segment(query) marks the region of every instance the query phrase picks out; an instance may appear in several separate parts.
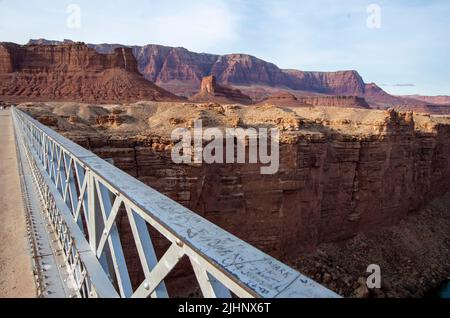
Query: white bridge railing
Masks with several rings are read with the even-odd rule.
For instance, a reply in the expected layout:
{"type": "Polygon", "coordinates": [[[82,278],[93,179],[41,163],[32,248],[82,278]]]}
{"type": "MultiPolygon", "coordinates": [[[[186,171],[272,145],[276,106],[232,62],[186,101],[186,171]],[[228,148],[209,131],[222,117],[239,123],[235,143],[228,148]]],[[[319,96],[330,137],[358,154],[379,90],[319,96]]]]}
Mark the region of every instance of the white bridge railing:
{"type": "Polygon", "coordinates": [[[38,122],[20,110],[12,108],[17,137],[26,150],[26,155],[45,206],[46,213],[58,237],[72,279],[79,297],[140,297],[166,298],[168,294],[164,280],[184,256],[189,258],[203,297],[246,297],[280,298],[340,297],[324,287],[234,236],[158,192],[144,184],[38,122]],[[144,279],[140,284],[133,284],[127,265],[123,243],[135,244],[144,279]],[[149,229],[156,231],[170,242],[170,246],[163,256],[158,259],[153,246],[149,229]],[[126,215],[131,231],[130,242],[121,241],[117,215],[122,213],[126,215]]]}

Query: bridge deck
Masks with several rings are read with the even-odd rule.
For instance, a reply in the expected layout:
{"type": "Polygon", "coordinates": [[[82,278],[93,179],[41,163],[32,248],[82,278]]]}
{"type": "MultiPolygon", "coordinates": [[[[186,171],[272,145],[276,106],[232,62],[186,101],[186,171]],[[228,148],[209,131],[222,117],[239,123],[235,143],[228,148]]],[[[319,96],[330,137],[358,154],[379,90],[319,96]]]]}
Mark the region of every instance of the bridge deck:
{"type": "Polygon", "coordinates": [[[0,110],[0,144],[1,148],[0,153],[0,297],[36,297],[36,290],[33,275],[31,257],[27,245],[27,237],[26,224],[17,163],[17,157],[10,110],[0,110]]]}

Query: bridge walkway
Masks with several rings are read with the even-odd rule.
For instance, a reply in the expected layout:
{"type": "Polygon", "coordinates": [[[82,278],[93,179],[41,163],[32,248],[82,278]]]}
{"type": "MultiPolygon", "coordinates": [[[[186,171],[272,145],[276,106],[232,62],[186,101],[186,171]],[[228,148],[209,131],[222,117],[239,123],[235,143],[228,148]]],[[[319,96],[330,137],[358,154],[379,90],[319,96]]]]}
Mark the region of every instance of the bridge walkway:
{"type": "Polygon", "coordinates": [[[32,265],[31,253],[27,243],[28,238],[26,221],[20,181],[15,141],[14,137],[12,119],[10,110],[0,110],[0,225],[0,298],[9,298],[13,297],[28,298],[36,297],[36,289],[34,281],[32,265]]]}

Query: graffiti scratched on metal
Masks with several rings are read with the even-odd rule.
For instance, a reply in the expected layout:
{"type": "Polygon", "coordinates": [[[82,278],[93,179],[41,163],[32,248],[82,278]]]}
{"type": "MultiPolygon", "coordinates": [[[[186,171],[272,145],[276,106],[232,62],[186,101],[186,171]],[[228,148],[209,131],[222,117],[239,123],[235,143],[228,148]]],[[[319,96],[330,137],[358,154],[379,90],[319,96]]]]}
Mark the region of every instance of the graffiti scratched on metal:
{"type": "MultiPolygon", "coordinates": [[[[102,197],[101,190],[107,189],[116,196],[107,206],[100,200],[102,211],[95,211],[96,214],[117,212],[117,205],[124,204],[132,220],[134,235],[138,236],[138,248],[143,260],[148,260],[145,270],[147,278],[135,292],[131,291],[127,278],[127,273],[117,272],[116,275],[119,279],[120,293],[122,297],[163,297],[167,295],[163,282],[168,273],[183,255],[189,257],[204,295],[230,295],[226,289],[240,297],[284,298],[339,297],[338,295],[319,284],[229,233],[134,178],[40,123],[21,111],[13,109],[21,123],[33,127],[23,130],[32,135],[38,135],[41,141],[44,135],[49,141],[52,147],[56,146],[65,154],[60,157],[69,156],[83,167],[92,180],[83,187],[79,186],[80,192],[97,184],[97,190],[102,197]],[[144,220],[172,242],[172,246],[163,258],[164,264],[156,260],[153,254],[153,247],[147,234],[139,232],[147,229],[139,224],[144,220]],[[156,277],[157,281],[148,281],[156,277]],[[112,207],[115,202],[116,210],[112,207]]],[[[104,214],[104,232],[108,237],[109,248],[114,250],[114,219],[108,220],[109,215],[104,214]]],[[[105,239],[94,239],[95,235],[90,235],[93,240],[91,247],[98,255],[104,253],[103,246],[107,245],[105,239]]],[[[113,257],[121,257],[121,253],[113,253],[113,257]]],[[[89,204],[89,195],[86,195],[86,204],[89,204]]],[[[80,208],[84,202],[80,199],[80,208]]]]}

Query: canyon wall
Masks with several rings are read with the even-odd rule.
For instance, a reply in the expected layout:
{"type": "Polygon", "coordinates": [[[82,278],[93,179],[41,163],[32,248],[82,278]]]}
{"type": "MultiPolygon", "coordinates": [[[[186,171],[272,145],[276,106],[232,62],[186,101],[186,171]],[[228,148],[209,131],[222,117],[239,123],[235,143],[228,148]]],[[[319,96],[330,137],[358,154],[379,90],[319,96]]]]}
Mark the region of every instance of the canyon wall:
{"type": "Polygon", "coordinates": [[[309,97],[299,97],[299,101],[305,104],[313,106],[319,106],[338,107],[349,108],[347,107],[356,108],[362,108],[369,109],[370,107],[364,98],[353,96],[311,96],[309,97]]]}
{"type": "Polygon", "coordinates": [[[112,54],[101,54],[81,43],[70,43],[59,45],[32,45],[22,46],[11,43],[0,43],[0,98],[6,100],[18,100],[22,101],[41,100],[91,102],[135,102],[141,100],[179,100],[179,98],[168,92],[145,80],[138,71],[136,60],[130,48],[117,48],[112,54]]]}
{"type": "Polygon", "coordinates": [[[404,98],[409,98],[419,100],[421,100],[428,103],[436,105],[450,105],[450,96],[442,96],[444,95],[436,96],[432,96],[414,95],[408,95],[404,96],[400,96],[404,98]]]}
{"type": "Polygon", "coordinates": [[[118,48],[110,54],[100,54],[81,43],[77,43],[61,45],[52,45],[48,46],[42,45],[38,45],[22,46],[10,43],[1,43],[2,58],[5,52],[13,57],[13,67],[11,72],[37,72],[35,73],[55,71],[59,70],[67,72],[76,72],[80,71],[99,72],[109,68],[119,68],[129,72],[137,72],[137,64],[131,50],[127,48],[118,48]]]}
{"type": "MultiPolygon", "coordinates": [[[[415,96],[392,96],[374,83],[366,84],[358,72],[352,70],[332,72],[313,72],[297,70],[281,69],[274,64],[247,54],[237,54],[219,55],[203,53],[196,53],[180,47],[170,47],[158,45],[134,46],[127,47],[120,44],[88,44],[89,47],[102,54],[114,54],[117,49],[124,48],[130,49],[137,61],[137,67],[140,73],[149,81],[177,95],[191,97],[199,92],[202,79],[207,76],[216,76],[219,85],[235,86],[255,101],[260,101],[281,91],[288,91],[299,96],[314,96],[318,94],[340,96],[352,96],[363,97],[372,108],[386,109],[392,107],[396,107],[400,110],[425,112],[436,114],[450,114],[450,105],[438,106],[433,104],[447,104],[448,97],[444,96],[434,98],[415,96]]],[[[66,40],[64,42],[41,40],[30,40],[29,44],[44,46],[75,45],[74,41],[66,40]]],[[[4,68],[6,64],[1,64],[0,69],[4,68]]]]}
{"type": "Polygon", "coordinates": [[[285,70],[284,72],[288,75],[291,82],[288,86],[296,90],[311,91],[325,94],[338,95],[365,96],[365,84],[360,74],[356,71],[321,72],[309,72],[294,70],[285,70]]]}
{"type": "MultiPolygon", "coordinates": [[[[260,249],[289,264],[344,296],[366,297],[359,289],[359,277],[364,276],[367,264],[382,264],[384,272],[383,290],[374,295],[404,296],[419,295],[448,273],[446,230],[449,225],[448,207],[443,206],[441,214],[415,213],[434,199],[450,193],[450,118],[417,114],[406,112],[326,107],[299,107],[287,109],[266,105],[252,106],[176,103],[140,103],[124,106],[113,105],[107,106],[82,105],[75,103],[30,103],[19,106],[35,118],[106,159],[110,159],[116,166],[260,249]],[[238,127],[277,127],[281,130],[280,169],[276,175],[262,175],[258,164],[175,165],[170,157],[170,132],[175,128],[192,127],[192,121],[202,119],[206,127],[227,127],[231,123],[238,127]],[[403,269],[404,264],[412,264],[424,270],[403,269]]],[[[118,214],[117,224],[133,286],[137,288],[144,278],[126,212],[118,214]]],[[[185,258],[165,281],[171,295],[195,297],[199,294],[190,264],[185,258]]],[[[149,227],[157,255],[161,257],[170,245],[168,241],[149,227]]]]}
{"type": "MultiPolygon", "coordinates": [[[[139,62],[139,70],[146,78],[169,90],[182,95],[191,95],[198,91],[202,78],[213,74],[220,84],[235,85],[265,85],[271,87],[284,87],[296,90],[343,95],[354,95],[363,96],[365,87],[364,81],[356,71],[322,72],[308,72],[296,70],[283,70],[273,64],[247,54],[238,54],[218,55],[192,52],[182,48],[166,47],[158,45],[148,45],[143,47],[133,46],[133,52],[139,62]]],[[[109,52],[118,46],[102,44],[90,46],[101,52],[109,52]]]]}
{"type": "MultiPolygon", "coordinates": [[[[285,88],[313,93],[320,93],[336,95],[342,95],[365,96],[365,83],[357,71],[320,72],[309,72],[297,70],[283,70],[274,64],[247,54],[234,54],[220,55],[192,52],[184,48],[176,47],[169,47],[151,44],[144,46],[132,46],[133,53],[138,62],[139,71],[143,74],[145,78],[174,93],[180,95],[191,96],[197,93],[203,77],[211,75],[215,76],[220,84],[243,86],[257,85],[261,86],[285,88]]],[[[112,53],[116,48],[124,46],[117,44],[88,44],[100,53],[112,53]]],[[[42,40],[31,40],[29,44],[44,45],[54,44],[62,42],[50,41],[42,40]]]]}
{"type": "Polygon", "coordinates": [[[116,166],[137,177],[144,182],[217,224],[274,256],[284,258],[313,250],[320,243],[346,239],[364,231],[376,230],[380,227],[394,224],[432,198],[450,190],[450,130],[448,126],[440,127],[433,133],[416,133],[411,124],[401,118],[399,123],[388,129],[389,135],[385,137],[361,139],[337,135],[332,141],[325,138],[299,140],[292,144],[281,145],[281,172],[272,176],[260,175],[260,165],[206,165],[199,167],[174,165],[169,155],[153,150],[159,147],[150,140],[144,142],[90,138],[86,146],[102,157],[113,159],[116,166]]]}
{"type": "MultiPolygon", "coordinates": [[[[323,107],[318,109],[300,108],[289,110],[266,106],[236,108],[223,108],[219,105],[206,106],[183,105],[183,115],[175,105],[137,106],[122,109],[122,114],[116,110],[107,120],[97,120],[87,128],[80,131],[72,124],[74,115],[66,117],[38,111],[36,107],[27,109],[33,116],[48,123],[48,117],[56,117],[58,121],[49,123],[72,139],[104,158],[112,158],[115,165],[239,237],[278,258],[287,259],[315,249],[320,243],[344,240],[362,232],[373,231],[396,223],[431,200],[450,191],[450,125],[447,119],[409,113],[323,107]],[[176,116],[188,116],[193,110],[195,115],[217,124],[220,118],[238,116],[237,123],[243,127],[261,122],[277,125],[282,131],[279,172],[274,175],[261,175],[259,164],[176,165],[172,162],[169,151],[171,143],[167,134],[148,133],[163,122],[170,127],[185,123],[176,116]],[[127,118],[136,118],[127,125],[127,118]],[[136,129],[131,135],[129,129],[136,129]]],[[[56,107],[53,111],[60,112],[61,108],[56,107]]],[[[109,111],[104,109],[104,119],[109,111]]],[[[78,119],[81,124],[86,119],[78,119]]]]}
{"type": "Polygon", "coordinates": [[[370,107],[364,98],[359,97],[355,96],[327,96],[323,95],[313,96],[296,96],[293,94],[286,92],[282,92],[271,95],[267,98],[259,102],[258,105],[272,105],[282,107],[331,107],[354,108],[370,109],[370,107]]]}

